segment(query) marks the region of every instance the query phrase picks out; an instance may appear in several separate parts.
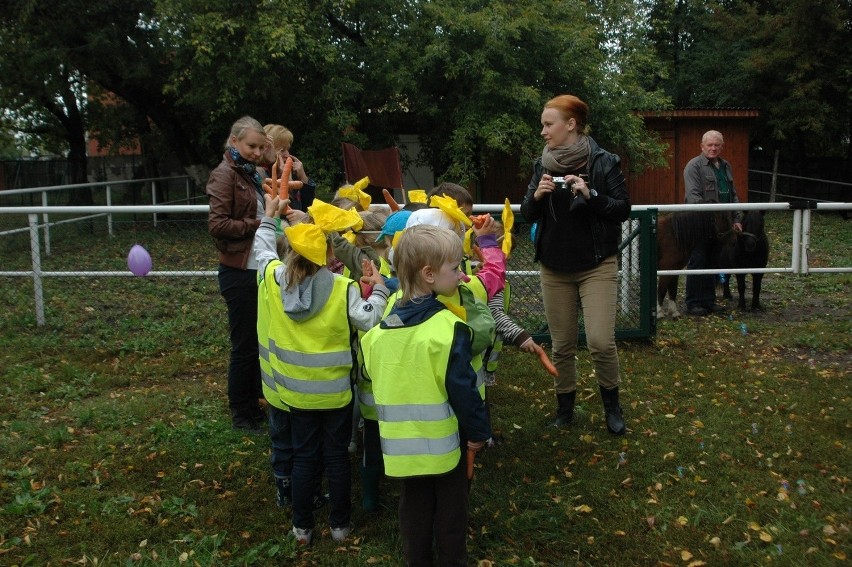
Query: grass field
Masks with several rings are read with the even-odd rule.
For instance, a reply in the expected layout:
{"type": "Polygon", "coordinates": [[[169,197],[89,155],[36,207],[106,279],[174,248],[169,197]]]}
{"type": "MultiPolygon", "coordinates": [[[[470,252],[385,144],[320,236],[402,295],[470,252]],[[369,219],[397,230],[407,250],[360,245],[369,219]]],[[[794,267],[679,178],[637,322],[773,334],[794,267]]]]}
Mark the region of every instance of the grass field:
{"type": "MultiPolygon", "coordinates": [[[[629,431],[623,438],[607,434],[588,355],[580,354],[581,383],[576,424],[565,431],[547,426],[555,402],[551,382],[534,358],[507,347],[491,394],[493,422],[504,442],[479,456],[472,489],[469,548],[471,565],[843,565],[850,556],[850,462],[852,343],[852,278],[849,274],[771,275],[764,280],[764,311],[661,322],[653,340],[620,342],[623,402],[629,431]]],[[[368,516],[360,508],[357,469],[353,481],[354,538],[345,546],[336,546],[328,535],[324,511],[318,514],[319,535],[311,548],[297,548],[287,536],[291,514],[275,507],[267,438],[244,436],[231,430],[225,399],[225,374],[228,352],[225,309],[213,278],[53,278],[45,281],[46,326],[36,327],[31,279],[0,277],[0,425],[0,565],[400,565],[401,547],[395,513],[396,482],[383,483],[385,510],[368,516]]],[[[130,244],[137,240],[204,270],[214,254],[209,240],[137,229],[114,239],[71,230],[54,238],[48,270],[80,265],[120,270],[130,244]]],[[[813,265],[852,265],[852,225],[835,215],[821,215],[812,227],[813,265]]],[[[783,265],[789,218],[769,214],[767,228],[776,247],[770,265],[783,265]]],[[[4,244],[0,251],[4,266],[26,266],[26,253],[4,244]]]]}

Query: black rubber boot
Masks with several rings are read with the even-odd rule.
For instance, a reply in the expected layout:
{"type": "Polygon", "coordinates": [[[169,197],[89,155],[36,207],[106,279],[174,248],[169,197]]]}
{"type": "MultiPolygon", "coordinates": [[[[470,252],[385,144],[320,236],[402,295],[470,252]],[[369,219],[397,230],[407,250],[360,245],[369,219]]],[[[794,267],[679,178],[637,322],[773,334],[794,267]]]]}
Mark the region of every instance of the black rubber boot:
{"type": "Polygon", "coordinates": [[[610,433],[617,435],[623,435],[626,430],[622,409],[619,403],[619,389],[617,386],[611,389],[606,389],[600,385],[601,394],[606,417],[607,428],[610,433]]]}
{"type": "Polygon", "coordinates": [[[557,393],[557,407],[555,419],[552,423],[552,426],[557,427],[567,427],[572,423],[573,417],[576,393],[576,390],[568,393],[557,393]]]}

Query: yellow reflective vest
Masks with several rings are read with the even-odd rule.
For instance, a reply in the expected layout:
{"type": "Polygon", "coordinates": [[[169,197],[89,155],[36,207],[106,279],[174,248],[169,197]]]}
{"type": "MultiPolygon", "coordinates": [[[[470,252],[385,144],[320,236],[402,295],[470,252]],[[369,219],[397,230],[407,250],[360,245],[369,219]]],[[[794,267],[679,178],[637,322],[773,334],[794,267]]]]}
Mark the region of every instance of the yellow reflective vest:
{"type": "Polygon", "coordinates": [[[332,292],[325,305],[311,319],[295,322],[283,312],[280,286],[274,276],[275,268],[283,264],[279,259],[268,263],[259,288],[259,303],[262,297],[267,306],[258,308],[258,336],[261,343],[261,364],[265,396],[270,395],[273,385],[281,403],[287,406],[309,410],[342,408],[352,400],[352,376],[354,361],[354,332],[348,320],[348,288],[354,281],[341,277],[335,277],[332,292]],[[267,322],[264,331],[260,329],[262,316],[267,322]],[[265,365],[272,380],[263,372],[265,365]]]}
{"type": "Polygon", "coordinates": [[[377,326],[366,333],[361,343],[365,368],[372,382],[372,391],[375,399],[385,471],[391,477],[407,477],[444,474],[458,465],[461,456],[458,421],[449,403],[445,380],[452,338],[457,324],[462,320],[448,310],[442,309],[426,321],[410,327],[384,328],[377,326]]]}

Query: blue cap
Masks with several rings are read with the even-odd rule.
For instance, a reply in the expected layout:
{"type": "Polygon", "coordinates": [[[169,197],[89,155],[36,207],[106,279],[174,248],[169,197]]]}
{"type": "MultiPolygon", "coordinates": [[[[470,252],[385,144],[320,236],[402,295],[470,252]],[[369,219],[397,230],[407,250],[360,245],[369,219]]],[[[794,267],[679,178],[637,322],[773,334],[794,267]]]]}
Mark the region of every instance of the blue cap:
{"type": "Polygon", "coordinates": [[[413,211],[399,210],[390,215],[386,220],[380,233],[376,240],[378,241],[387,236],[388,236],[392,239],[397,232],[405,230],[407,220],[413,211]]]}

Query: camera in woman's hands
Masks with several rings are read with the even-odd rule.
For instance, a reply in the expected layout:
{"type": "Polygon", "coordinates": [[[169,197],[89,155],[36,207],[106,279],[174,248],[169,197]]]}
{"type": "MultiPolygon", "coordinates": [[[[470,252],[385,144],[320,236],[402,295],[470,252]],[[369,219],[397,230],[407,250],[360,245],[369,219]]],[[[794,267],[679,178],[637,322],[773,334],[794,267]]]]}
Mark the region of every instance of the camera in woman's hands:
{"type": "Polygon", "coordinates": [[[565,177],[552,177],[552,181],[554,185],[554,189],[557,190],[562,190],[566,188],[566,184],[565,177]]]}

